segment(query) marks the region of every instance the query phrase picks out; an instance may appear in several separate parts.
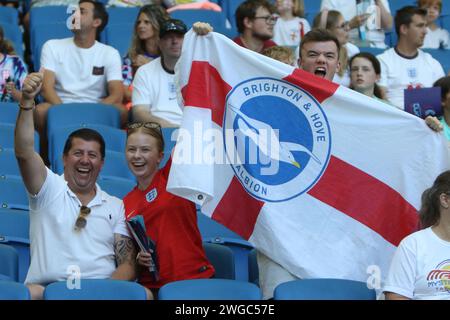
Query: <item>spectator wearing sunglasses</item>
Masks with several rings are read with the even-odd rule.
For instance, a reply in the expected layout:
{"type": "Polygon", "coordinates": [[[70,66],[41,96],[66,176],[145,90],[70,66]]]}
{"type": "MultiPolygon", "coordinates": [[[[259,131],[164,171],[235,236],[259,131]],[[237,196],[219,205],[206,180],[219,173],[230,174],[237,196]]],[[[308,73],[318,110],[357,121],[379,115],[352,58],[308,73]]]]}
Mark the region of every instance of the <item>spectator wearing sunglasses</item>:
{"type": "Polygon", "coordinates": [[[275,9],[271,4],[265,0],[247,0],[237,7],[235,15],[237,28],[240,35],[234,39],[234,42],[241,46],[256,52],[261,53],[264,49],[278,45],[270,39],[273,37],[273,30],[278,17],[274,15],[275,9]]]}
{"type": "Polygon", "coordinates": [[[174,19],[170,19],[163,22],[160,28],[159,35],[159,47],[161,52],[161,56],[142,66],[138,69],[133,82],[132,105],[132,115],[134,121],[143,122],[157,122],[163,127],[177,127],[181,124],[182,110],[177,101],[176,87],[174,80],[174,71],[175,65],[181,54],[181,50],[185,33],[187,32],[187,26],[180,20],[174,19]]]}
{"type": "Polygon", "coordinates": [[[126,158],[129,168],[136,178],[137,185],[124,199],[126,218],[129,219],[139,214],[144,218],[147,235],[155,242],[157,259],[159,266],[159,279],[155,281],[149,271],[151,263],[151,255],[142,251],[137,256],[138,265],[141,266],[139,282],[150,290],[155,298],[160,287],[172,281],[203,278],[211,278],[214,274],[215,270],[206,257],[202,244],[202,240],[197,224],[197,218],[195,204],[185,199],[169,193],[166,189],[171,163],[171,159],[161,170],[159,167],[164,155],[164,142],[159,123],[149,122],[147,123],[133,123],[128,126],[126,149],[126,158]]]}
{"type": "Polygon", "coordinates": [[[34,99],[42,87],[43,73],[31,73],[24,81],[15,132],[15,153],[24,183],[29,195],[31,264],[25,282],[29,289],[34,300],[42,298],[45,285],[55,282],[69,279],[76,282],[77,278],[90,279],[107,279],[134,280],[136,276],[135,267],[135,251],[133,242],[129,236],[125,223],[123,202],[101,190],[96,181],[104,163],[105,145],[103,138],[98,132],[85,128],[73,132],[66,141],[63,153],[64,176],[57,175],[47,168],[39,154],[34,151],[34,122],[33,117],[34,99]]]}

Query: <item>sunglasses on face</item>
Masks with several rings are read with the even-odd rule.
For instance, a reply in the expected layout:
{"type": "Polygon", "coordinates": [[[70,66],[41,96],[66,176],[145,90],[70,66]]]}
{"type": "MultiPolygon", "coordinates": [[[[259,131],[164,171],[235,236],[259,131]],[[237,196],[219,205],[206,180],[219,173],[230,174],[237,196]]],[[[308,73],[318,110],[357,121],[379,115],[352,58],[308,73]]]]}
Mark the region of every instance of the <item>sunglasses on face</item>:
{"type": "Polygon", "coordinates": [[[87,221],[86,219],[89,214],[90,214],[91,210],[89,207],[85,206],[81,206],[80,209],[80,211],[75,224],[75,228],[78,230],[80,230],[86,227],[87,221]]]}

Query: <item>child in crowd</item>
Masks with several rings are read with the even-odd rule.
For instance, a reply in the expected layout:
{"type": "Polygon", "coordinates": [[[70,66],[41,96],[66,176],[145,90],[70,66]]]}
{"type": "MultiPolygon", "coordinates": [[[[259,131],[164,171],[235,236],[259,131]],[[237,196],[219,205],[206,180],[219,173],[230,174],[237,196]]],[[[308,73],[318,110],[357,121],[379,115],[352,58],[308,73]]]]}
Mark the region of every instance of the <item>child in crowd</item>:
{"type": "Polygon", "coordinates": [[[294,52],[290,47],[282,46],[272,46],[274,47],[266,48],[262,53],[262,54],[269,57],[284,63],[292,66],[296,66],[296,60],[294,52]]]}
{"type": "Polygon", "coordinates": [[[450,36],[448,31],[439,27],[436,23],[437,18],[438,19],[442,9],[442,0],[419,0],[417,5],[421,8],[427,11],[426,21],[427,19],[427,31],[422,48],[443,49],[450,49],[450,36]]]}
{"type": "Polygon", "coordinates": [[[3,30],[0,26],[0,102],[10,102],[19,101],[21,97],[21,91],[23,82],[27,75],[27,69],[25,63],[16,55],[13,47],[9,41],[5,39],[3,30]]]}
{"type": "Polygon", "coordinates": [[[299,44],[304,34],[305,34],[311,29],[307,20],[303,18],[304,14],[304,4],[303,0],[277,0],[276,5],[277,11],[280,16],[274,27],[274,35],[272,40],[280,46],[289,46],[295,49],[299,44]]]}
{"type": "Polygon", "coordinates": [[[380,63],[376,57],[372,54],[367,52],[360,52],[352,57],[349,62],[349,65],[351,81],[350,88],[356,91],[368,96],[385,102],[382,90],[379,87],[376,82],[380,79],[381,73],[381,67],[380,63]]]}

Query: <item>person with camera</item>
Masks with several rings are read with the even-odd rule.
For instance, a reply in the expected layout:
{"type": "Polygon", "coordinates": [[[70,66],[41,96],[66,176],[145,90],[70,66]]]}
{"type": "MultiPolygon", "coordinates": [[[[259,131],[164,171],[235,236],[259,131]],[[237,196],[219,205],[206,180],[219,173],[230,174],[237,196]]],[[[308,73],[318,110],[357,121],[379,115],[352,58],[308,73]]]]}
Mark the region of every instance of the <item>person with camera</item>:
{"type": "Polygon", "coordinates": [[[203,249],[201,236],[197,224],[196,209],[194,203],[169,193],[166,189],[171,163],[171,159],[162,169],[158,169],[164,154],[164,143],[160,125],[155,122],[136,122],[128,125],[126,149],[126,160],[131,171],[136,178],[138,185],[123,198],[127,220],[138,215],[143,215],[147,235],[154,241],[156,248],[156,254],[151,254],[141,250],[136,257],[138,265],[142,267],[138,279],[139,283],[146,287],[156,300],[159,287],[171,282],[181,280],[204,278],[211,278],[215,272],[214,268],[208,260],[203,249]],[[159,270],[153,269],[156,264],[159,270]],[[160,277],[155,277],[156,271],[160,277]]]}

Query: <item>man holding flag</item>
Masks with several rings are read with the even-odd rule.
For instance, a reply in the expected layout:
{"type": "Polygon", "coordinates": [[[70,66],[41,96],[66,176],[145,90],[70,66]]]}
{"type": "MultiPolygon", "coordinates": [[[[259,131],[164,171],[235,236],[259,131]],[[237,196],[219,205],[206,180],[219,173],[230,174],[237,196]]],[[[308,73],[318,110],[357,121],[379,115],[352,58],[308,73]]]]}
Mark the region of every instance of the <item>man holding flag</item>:
{"type": "Polygon", "coordinates": [[[420,203],[420,195],[437,174],[448,168],[448,158],[442,136],[430,131],[422,120],[328,81],[338,66],[335,55],[321,41],[318,46],[302,42],[300,66],[311,73],[291,67],[237,46],[223,36],[213,33],[200,37],[191,31],[186,35],[177,75],[185,108],[178,142],[174,150],[173,164],[168,183],[168,190],[202,205],[202,212],[249,240],[258,250],[297,278],[338,278],[365,281],[372,276],[372,283],[379,287],[384,279],[393,253],[400,240],[417,229],[417,209],[420,203]]]}

